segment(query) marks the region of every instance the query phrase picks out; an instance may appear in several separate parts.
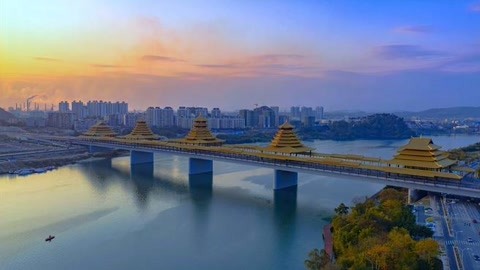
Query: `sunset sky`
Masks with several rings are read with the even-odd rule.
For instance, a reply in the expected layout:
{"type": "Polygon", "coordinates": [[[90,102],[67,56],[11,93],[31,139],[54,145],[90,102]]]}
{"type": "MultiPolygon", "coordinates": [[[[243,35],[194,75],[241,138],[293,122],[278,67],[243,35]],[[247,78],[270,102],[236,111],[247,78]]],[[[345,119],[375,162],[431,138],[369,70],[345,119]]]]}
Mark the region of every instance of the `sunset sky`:
{"type": "Polygon", "coordinates": [[[433,107],[480,106],[480,1],[425,0],[421,1],[375,1],[339,0],[285,1],[253,0],[223,1],[91,0],[66,1],[62,0],[1,0],[0,5],[0,107],[14,106],[30,96],[37,95],[34,103],[57,103],[61,100],[126,100],[132,109],[144,109],[149,106],[218,106],[227,110],[253,108],[254,104],[279,106],[285,108],[294,105],[323,106],[328,110],[360,110],[375,111],[420,110],[433,107]]]}

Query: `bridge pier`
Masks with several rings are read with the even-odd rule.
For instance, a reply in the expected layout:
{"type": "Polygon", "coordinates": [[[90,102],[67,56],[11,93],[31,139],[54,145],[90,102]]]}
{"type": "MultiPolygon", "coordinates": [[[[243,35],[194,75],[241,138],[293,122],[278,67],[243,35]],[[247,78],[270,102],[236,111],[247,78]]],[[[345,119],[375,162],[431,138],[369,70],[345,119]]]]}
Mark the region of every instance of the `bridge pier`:
{"type": "Polygon", "coordinates": [[[153,152],[146,152],[131,150],[130,155],[130,159],[131,165],[144,164],[148,163],[152,163],[153,165],[154,160],[154,156],[153,152]]]}
{"type": "Polygon", "coordinates": [[[214,161],[210,160],[195,158],[190,158],[189,161],[189,173],[190,175],[194,174],[198,174],[211,173],[213,172],[213,162],[214,161]]]}
{"type": "Polygon", "coordinates": [[[286,188],[293,187],[298,185],[298,174],[299,173],[295,172],[280,170],[275,170],[274,177],[274,182],[273,186],[274,190],[284,189],[286,188]]]}
{"type": "Polygon", "coordinates": [[[407,203],[410,204],[415,202],[419,200],[425,196],[427,192],[426,191],[409,188],[408,191],[408,196],[407,203]]]}

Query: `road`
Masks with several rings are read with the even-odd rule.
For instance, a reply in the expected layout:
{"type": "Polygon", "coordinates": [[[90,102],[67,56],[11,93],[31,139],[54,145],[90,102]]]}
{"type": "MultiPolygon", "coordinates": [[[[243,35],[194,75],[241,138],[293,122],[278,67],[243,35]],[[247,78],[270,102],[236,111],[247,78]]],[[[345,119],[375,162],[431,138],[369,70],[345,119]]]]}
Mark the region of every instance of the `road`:
{"type": "Polygon", "coordinates": [[[473,220],[480,221],[480,208],[478,204],[462,199],[463,200],[456,199],[452,200],[447,197],[446,203],[442,202],[444,199],[439,196],[435,196],[435,201],[436,205],[440,206],[437,213],[442,223],[443,240],[445,244],[447,254],[450,264],[450,269],[459,269],[457,266],[454,253],[454,246],[457,246],[463,263],[463,269],[480,269],[480,259],[476,260],[474,256],[480,256],[480,223],[474,223],[473,220]],[[452,233],[449,234],[444,214],[446,212],[451,222],[452,233]],[[445,212],[442,210],[446,205],[445,212]]]}

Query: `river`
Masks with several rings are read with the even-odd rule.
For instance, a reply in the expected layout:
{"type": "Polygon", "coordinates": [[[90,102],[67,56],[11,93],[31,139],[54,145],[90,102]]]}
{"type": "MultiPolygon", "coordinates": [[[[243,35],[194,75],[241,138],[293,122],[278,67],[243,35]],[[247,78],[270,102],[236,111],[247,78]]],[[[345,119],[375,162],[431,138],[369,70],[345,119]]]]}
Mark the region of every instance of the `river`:
{"type": "MultiPolygon", "coordinates": [[[[353,200],[374,194],[384,186],[342,176],[325,176],[300,174],[297,194],[287,192],[274,194],[272,190],[273,171],[269,169],[219,162],[214,162],[213,189],[206,188],[201,183],[208,183],[208,178],[200,176],[190,180],[188,174],[188,159],[171,155],[157,154],[153,176],[130,170],[129,157],[85,161],[43,174],[30,175],[26,177],[0,176],[0,269],[210,269],[304,269],[303,262],[311,249],[323,247],[322,229],[340,202],[351,204],[353,200]],[[50,235],[56,235],[51,244],[43,240],[50,235]]],[[[408,141],[370,141],[359,140],[346,142],[318,141],[306,143],[318,152],[360,154],[375,157],[389,158],[408,141]]],[[[480,141],[480,136],[433,136],[435,143],[447,149],[468,145],[480,141]]]]}

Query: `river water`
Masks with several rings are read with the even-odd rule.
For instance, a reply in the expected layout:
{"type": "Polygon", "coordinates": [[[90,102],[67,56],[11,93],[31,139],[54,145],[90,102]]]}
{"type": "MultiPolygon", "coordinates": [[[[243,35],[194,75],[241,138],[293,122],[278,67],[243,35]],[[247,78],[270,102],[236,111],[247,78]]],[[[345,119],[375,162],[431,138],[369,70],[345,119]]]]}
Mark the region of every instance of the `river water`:
{"type": "MultiPolygon", "coordinates": [[[[304,269],[303,262],[311,249],[323,247],[322,229],[340,202],[351,204],[352,200],[369,196],[379,191],[384,186],[342,176],[300,174],[298,192],[273,193],[272,188],[273,171],[269,169],[219,162],[214,163],[213,188],[208,188],[210,178],[206,175],[188,179],[188,158],[157,154],[153,174],[147,174],[140,168],[130,169],[128,156],[109,160],[91,160],[60,168],[51,172],[23,177],[0,176],[0,269],[304,269]],[[50,244],[43,240],[51,234],[57,236],[50,244]]],[[[375,157],[390,158],[406,141],[368,141],[358,140],[349,142],[319,141],[306,143],[318,152],[360,154],[375,157]]],[[[480,136],[439,136],[433,138],[435,143],[447,149],[468,145],[480,141],[480,136]]]]}

